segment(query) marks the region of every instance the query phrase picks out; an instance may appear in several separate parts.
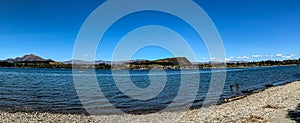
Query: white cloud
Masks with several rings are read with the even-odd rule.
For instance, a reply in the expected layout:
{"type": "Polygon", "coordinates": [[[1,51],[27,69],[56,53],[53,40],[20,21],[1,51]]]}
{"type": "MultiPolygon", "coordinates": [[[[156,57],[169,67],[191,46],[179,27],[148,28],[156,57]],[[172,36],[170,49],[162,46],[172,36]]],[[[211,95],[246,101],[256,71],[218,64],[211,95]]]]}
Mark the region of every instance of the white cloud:
{"type": "Polygon", "coordinates": [[[217,60],[217,58],[210,58],[210,60],[217,60]]]}
{"type": "Polygon", "coordinates": [[[290,59],[296,56],[293,54],[290,55],[286,56],[283,55],[282,58],[290,59]]]}
{"type": "Polygon", "coordinates": [[[291,56],[282,56],[282,58],[284,58],[289,59],[293,57],[291,56]]]}
{"type": "Polygon", "coordinates": [[[211,61],[217,62],[221,62],[230,61],[232,59],[228,58],[210,58],[211,61]]]}
{"type": "Polygon", "coordinates": [[[289,59],[293,58],[296,56],[294,54],[288,55],[281,54],[277,54],[275,55],[266,55],[266,57],[274,58],[275,57],[289,59]]]}
{"type": "Polygon", "coordinates": [[[252,57],[257,58],[262,57],[262,55],[252,55],[252,57]]]}
{"type": "Polygon", "coordinates": [[[229,58],[225,58],[225,61],[231,61],[231,59],[229,58]]]}
{"type": "Polygon", "coordinates": [[[239,59],[249,59],[251,57],[245,56],[239,56],[235,58],[239,59]]]}
{"type": "Polygon", "coordinates": [[[284,55],[282,54],[276,54],[277,57],[282,57],[284,55]]]}
{"type": "MultiPolygon", "coordinates": [[[[280,53],[273,55],[266,55],[256,54],[248,56],[238,56],[236,57],[232,56],[225,58],[219,59],[221,58],[210,58],[211,61],[225,61],[223,60],[227,61],[238,60],[238,59],[243,60],[256,59],[254,58],[258,59],[262,58],[267,59],[274,59],[278,58],[287,59],[292,59],[296,57],[296,55],[295,54],[287,55],[280,53]]],[[[207,57],[206,59],[208,59],[207,57]]]]}

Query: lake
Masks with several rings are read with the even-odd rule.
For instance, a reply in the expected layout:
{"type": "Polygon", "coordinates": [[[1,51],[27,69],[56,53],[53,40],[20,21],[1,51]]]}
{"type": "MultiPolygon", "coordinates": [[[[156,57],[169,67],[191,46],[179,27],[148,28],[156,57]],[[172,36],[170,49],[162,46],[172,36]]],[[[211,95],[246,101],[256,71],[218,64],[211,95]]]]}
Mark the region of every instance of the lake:
{"type": "MultiPolygon", "coordinates": [[[[300,80],[300,66],[284,66],[280,67],[266,67],[244,68],[233,68],[214,70],[209,69],[197,70],[187,70],[183,71],[179,70],[150,71],[148,70],[129,70],[130,77],[120,71],[114,71],[114,75],[121,79],[124,77],[129,77],[135,86],[142,89],[151,86],[151,78],[162,80],[164,76],[166,80],[163,90],[156,96],[148,100],[142,100],[131,98],[118,89],[113,79],[112,71],[108,70],[96,70],[96,77],[101,90],[104,96],[94,99],[88,96],[79,99],[76,90],[71,69],[49,69],[15,68],[0,68],[0,110],[9,111],[41,112],[64,113],[80,114],[82,113],[86,114],[89,113],[85,110],[81,101],[84,101],[85,108],[88,108],[101,110],[101,113],[108,114],[112,114],[116,113],[115,108],[128,113],[148,113],[160,111],[170,105],[177,96],[179,88],[188,80],[195,82],[195,85],[199,85],[195,100],[193,102],[192,108],[197,108],[202,106],[209,88],[212,72],[226,72],[226,80],[224,88],[222,92],[221,98],[226,98],[239,95],[243,95],[242,91],[247,90],[260,90],[264,89],[266,85],[275,85],[275,86],[295,81],[300,80]],[[195,75],[201,76],[199,81],[193,81],[195,75]],[[237,93],[234,86],[237,82],[239,86],[239,90],[237,93]],[[187,78],[182,78],[181,74],[185,74],[187,78]],[[229,85],[233,85],[233,92],[232,92],[229,85]],[[109,99],[109,103],[104,101],[109,99]]],[[[84,89],[96,88],[93,86],[88,86],[90,80],[86,79],[87,82],[82,82],[84,89]]],[[[172,106],[175,109],[185,105],[180,104],[172,106]]],[[[75,76],[86,77],[90,74],[80,74],[75,76]]],[[[97,93],[93,93],[89,94],[97,97],[97,93]]],[[[127,82],[127,79],[122,80],[127,82]]]]}

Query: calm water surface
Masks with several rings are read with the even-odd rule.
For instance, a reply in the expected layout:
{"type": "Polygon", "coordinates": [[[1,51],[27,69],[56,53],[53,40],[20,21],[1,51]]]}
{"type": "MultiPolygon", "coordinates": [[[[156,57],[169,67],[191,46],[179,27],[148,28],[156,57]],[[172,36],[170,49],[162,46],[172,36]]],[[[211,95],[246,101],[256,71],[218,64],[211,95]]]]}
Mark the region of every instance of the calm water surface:
{"type": "MultiPolygon", "coordinates": [[[[77,95],[73,80],[72,70],[68,69],[35,69],[13,68],[0,68],[0,110],[35,112],[73,113],[88,113],[83,107],[77,95]]],[[[162,109],[168,106],[173,101],[177,94],[181,83],[181,75],[182,71],[178,70],[166,70],[167,84],[161,93],[157,96],[149,100],[145,101],[130,98],[122,93],[114,83],[112,74],[110,70],[96,70],[96,76],[101,89],[106,97],[101,97],[104,99],[109,99],[110,103],[119,109],[128,113],[137,113],[154,112],[162,109]]],[[[278,85],[293,81],[300,80],[300,66],[285,66],[283,67],[263,67],[239,69],[213,70],[215,72],[227,72],[225,86],[223,91],[222,98],[234,96],[242,94],[241,91],[249,89],[254,90],[259,90],[264,89],[266,84],[278,85]],[[230,84],[234,84],[239,82],[239,92],[230,92],[230,84]]],[[[211,69],[203,69],[205,70],[193,71],[184,71],[184,74],[189,75],[189,79],[193,79],[193,75],[200,75],[199,88],[196,99],[194,102],[193,107],[201,107],[207,93],[211,77],[211,69]]],[[[136,86],[140,88],[147,88],[151,83],[149,77],[149,71],[145,70],[135,70],[129,72],[131,79],[136,86]]],[[[102,113],[116,113],[113,106],[109,104],[93,101],[93,99],[87,98],[85,100],[89,103],[85,104],[88,108],[98,108],[102,110],[102,113]]],[[[161,71],[151,71],[151,76],[155,76],[155,78],[161,78],[161,71]]],[[[123,74],[119,74],[118,77],[126,77],[127,75],[123,74]]],[[[182,105],[178,104],[178,108],[182,105]]]]}

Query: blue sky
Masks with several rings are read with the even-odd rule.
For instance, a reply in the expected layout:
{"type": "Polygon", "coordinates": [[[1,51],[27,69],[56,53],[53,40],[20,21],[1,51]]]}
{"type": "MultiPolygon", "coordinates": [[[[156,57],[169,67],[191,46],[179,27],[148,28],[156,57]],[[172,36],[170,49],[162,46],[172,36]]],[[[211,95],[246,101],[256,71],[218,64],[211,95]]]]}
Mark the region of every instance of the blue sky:
{"type": "MultiPolygon", "coordinates": [[[[249,61],[271,59],[292,59],[300,57],[300,23],[300,0],[197,0],[196,2],[203,8],[214,22],[222,38],[228,60],[245,60],[249,61]]],[[[58,61],[68,60],[72,59],[73,48],[78,31],[85,20],[90,14],[95,9],[105,1],[101,0],[6,0],[0,0],[0,59],[15,57],[33,53],[46,58],[51,58],[58,61]]],[[[126,34],[128,30],[143,24],[157,24],[171,27],[179,32],[189,43],[195,51],[199,61],[209,61],[210,59],[203,42],[196,36],[188,25],[177,18],[163,13],[147,11],[133,14],[125,17],[120,20],[113,26],[99,45],[96,58],[106,60],[110,60],[112,51],[122,35],[126,34]]],[[[172,56],[169,51],[156,47],[146,47],[135,54],[132,59],[153,59],[172,56]]]]}

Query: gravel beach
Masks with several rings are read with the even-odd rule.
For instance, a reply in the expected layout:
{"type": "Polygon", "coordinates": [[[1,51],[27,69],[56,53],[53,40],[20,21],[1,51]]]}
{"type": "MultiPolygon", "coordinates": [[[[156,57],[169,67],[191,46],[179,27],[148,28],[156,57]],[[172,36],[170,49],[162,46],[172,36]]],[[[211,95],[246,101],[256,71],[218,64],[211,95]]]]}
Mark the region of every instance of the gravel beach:
{"type": "Polygon", "coordinates": [[[80,115],[64,114],[40,113],[26,113],[22,112],[12,113],[0,111],[0,122],[56,122],[54,123],[61,122],[121,122],[172,122],[216,122],[216,123],[223,122],[263,122],[280,123],[299,122],[300,87],[300,82],[299,81],[291,83],[281,86],[269,88],[259,93],[253,94],[241,99],[219,105],[211,106],[210,107],[191,110],[184,112],[168,112],[158,113],[143,115],[132,115],[128,114],[120,115],[113,115],[91,116],[80,115]]]}

